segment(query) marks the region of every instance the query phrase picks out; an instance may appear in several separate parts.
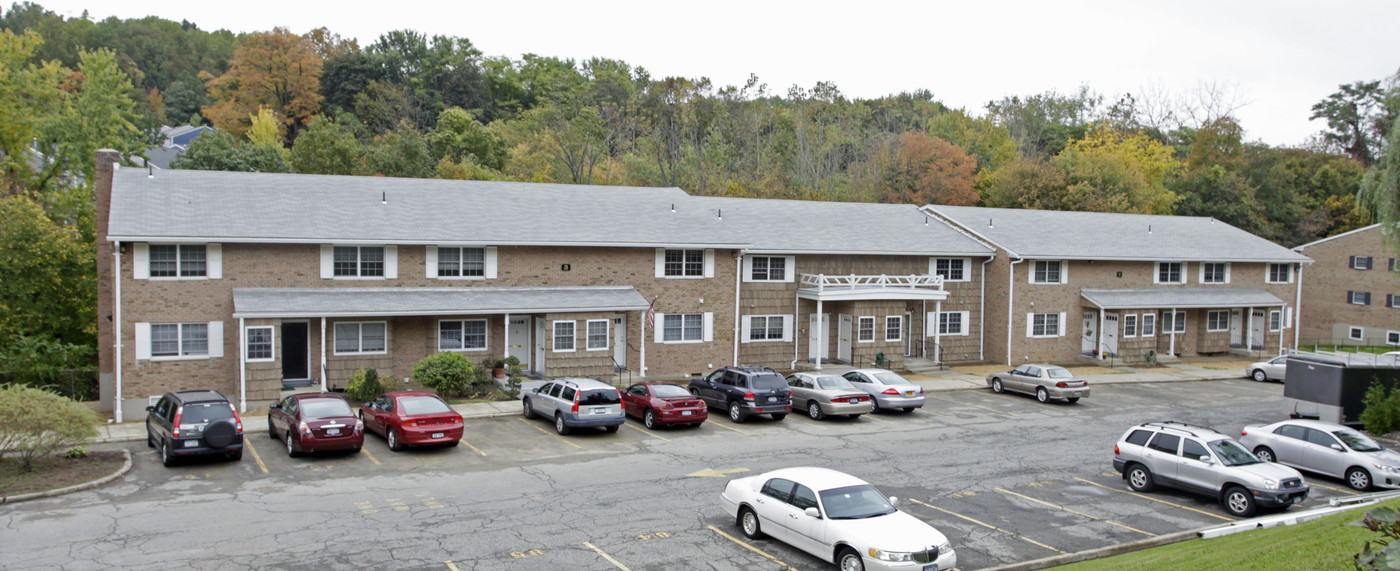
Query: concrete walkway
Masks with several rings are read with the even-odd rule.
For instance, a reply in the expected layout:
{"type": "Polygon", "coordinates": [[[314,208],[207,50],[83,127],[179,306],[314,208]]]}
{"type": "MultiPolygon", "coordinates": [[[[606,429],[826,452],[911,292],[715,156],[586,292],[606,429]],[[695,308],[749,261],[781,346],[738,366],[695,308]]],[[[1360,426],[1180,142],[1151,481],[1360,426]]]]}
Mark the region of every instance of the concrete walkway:
{"type": "MultiPolygon", "coordinates": [[[[1175,365],[1141,369],[1124,367],[1116,368],[1119,373],[1084,375],[1090,386],[1104,384],[1192,381],[1209,381],[1245,378],[1243,369],[1210,369],[1188,363],[1175,365]]],[[[948,370],[922,375],[908,375],[910,379],[923,387],[926,392],[962,390],[988,390],[984,377],[948,370]]],[[[515,416],[521,414],[521,406],[518,400],[461,404],[451,406],[466,419],[515,416]]],[[[146,437],[144,417],[134,421],[118,424],[110,423],[97,425],[99,436],[90,442],[99,443],[143,441],[146,437]]],[[[263,434],[268,430],[265,416],[244,416],[244,434],[263,434]]],[[[824,365],[821,371],[836,374],[852,369],[841,365],[824,365]]]]}

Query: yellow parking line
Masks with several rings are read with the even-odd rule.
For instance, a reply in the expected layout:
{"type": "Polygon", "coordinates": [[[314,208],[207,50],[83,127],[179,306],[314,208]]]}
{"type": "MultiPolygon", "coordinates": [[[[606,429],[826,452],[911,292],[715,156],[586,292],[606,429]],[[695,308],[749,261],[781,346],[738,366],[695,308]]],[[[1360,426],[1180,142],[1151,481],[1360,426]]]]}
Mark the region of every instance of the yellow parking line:
{"type": "Polygon", "coordinates": [[[1058,509],[1090,519],[1097,521],[1101,521],[1132,531],[1143,534],[1148,536],[1155,537],[1155,534],[1134,528],[1109,520],[1103,519],[1045,501],[1001,488],[994,488],[998,491],[1025,499],[1058,509]]]}
{"type": "Polygon", "coordinates": [[[970,403],[964,403],[936,397],[930,397],[932,398],[943,401],[961,405],[974,407],[1001,415],[1007,414],[1010,412],[1003,410],[999,410],[970,403]]]}
{"type": "Polygon", "coordinates": [[[922,408],[918,408],[912,412],[918,413],[925,414],[937,417],[946,418],[950,416],[939,413],[925,410],[922,408]]]}
{"type": "Polygon", "coordinates": [[[584,542],[583,545],[589,548],[623,571],[630,571],[630,569],[597,547],[588,542],[584,542]]]}
{"type": "Polygon", "coordinates": [[[866,418],[870,420],[884,423],[889,424],[895,424],[897,423],[880,418],[876,417],[873,412],[862,416],[862,418],[866,418]]]}
{"type": "Polygon", "coordinates": [[[444,562],[449,571],[459,571],[458,567],[450,559],[444,562]]]}
{"type": "Polygon", "coordinates": [[[707,525],[707,528],[713,531],[735,543],[751,551],[785,567],[790,571],[797,571],[797,569],[788,564],[765,552],[756,548],[749,544],[711,525],[707,525]]]}
{"type": "Polygon", "coordinates": [[[724,424],[716,422],[707,422],[704,424],[715,426],[744,434],[751,434],[747,431],[742,430],[732,427],[728,426],[724,424]]]}
{"type": "Polygon", "coordinates": [[[573,447],[581,449],[582,447],[568,440],[564,439],[537,426],[527,419],[521,418],[517,419],[525,423],[529,426],[545,434],[553,437],[573,447]]]}
{"type": "Polygon", "coordinates": [[[1319,487],[1330,490],[1345,493],[1351,495],[1357,495],[1360,493],[1351,490],[1340,488],[1319,484],[1315,482],[1312,482],[1308,484],[1313,487],[1319,487]]]}
{"type": "Polygon", "coordinates": [[[262,473],[267,474],[268,472],[266,466],[255,449],[250,442],[245,440],[244,445],[252,454],[255,461],[262,473]]]}
{"type": "Polygon", "coordinates": [[[910,501],[966,520],[990,529],[1007,534],[1027,542],[1064,555],[1066,552],[1036,541],[1013,532],[999,528],[972,518],[911,498],[910,501]]]}
{"type": "Polygon", "coordinates": [[[488,455],[476,447],[472,445],[468,442],[464,440],[461,440],[461,443],[464,444],[483,457],[488,455]]]}
{"type": "Polygon", "coordinates": [[[377,460],[367,449],[362,447],[361,451],[370,461],[376,465],[381,465],[380,461],[377,460]]]}
{"type": "Polygon", "coordinates": [[[1145,499],[1198,513],[1227,521],[1237,521],[1236,519],[1178,504],[1162,500],[1134,492],[1119,489],[1081,478],[1076,477],[1075,479],[1098,487],[1117,492],[1136,496],[1145,499]]]}
{"type": "Polygon", "coordinates": [[[630,425],[630,424],[625,423],[622,425],[632,429],[662,440],[670,443],[670,440],[664,437],[658,435],[650,431],[630,425]]]}

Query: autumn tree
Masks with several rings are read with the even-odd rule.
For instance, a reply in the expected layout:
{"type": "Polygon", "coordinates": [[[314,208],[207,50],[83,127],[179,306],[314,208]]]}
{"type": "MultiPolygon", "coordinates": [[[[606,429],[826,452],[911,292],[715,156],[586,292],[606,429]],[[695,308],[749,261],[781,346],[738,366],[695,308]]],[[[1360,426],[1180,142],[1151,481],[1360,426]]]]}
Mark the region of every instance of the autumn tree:
{"type": "Polygon", "coordinates": [[[853,183],[862,193],[887,203],[923,205],[932,204],[955,205],[976,205],[980,197],[974,189],[977,161],[961,148],[942,139],[910,130],[879,150],[865,166],[863,176],[853,176],[853,183]]]}
{"type": "Polygon", "coordinates": [[[266,105],[284,120],[288,141],[293,141],[300,131],[320,109],[321,96],[318,90],[323,63],[312,42],[304,37],[293,34],[284,28],[276,28],[271,32],[259,33],[246,36],[234,53],[227,72],[207,83],[214,103],[203,108],[204,116],[217,127],[241,135],[250,125],[248,117],[266,105]]]}

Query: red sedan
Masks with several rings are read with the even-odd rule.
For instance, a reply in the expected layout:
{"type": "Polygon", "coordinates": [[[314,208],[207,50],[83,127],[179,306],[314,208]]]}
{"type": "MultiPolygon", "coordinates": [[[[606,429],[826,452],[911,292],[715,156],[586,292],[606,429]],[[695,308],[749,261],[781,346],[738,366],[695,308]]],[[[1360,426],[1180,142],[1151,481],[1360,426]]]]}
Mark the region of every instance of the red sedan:
{"type": "Polygon", "coordinates": [[[409,445],[445,445],[451,447],[457,446],[463,435],[464,426],[462,417],[434,393],[425,391],[403,391],[384,394],[361,406],[360,415],[368,430],[384,435],[390,450],[398,451],[409,445]]]}
{"type": "Polygon", "coordinates": [[[272,439],[284,442],[288,455],[294,457],[304,453],[343,450],[358,452],[364,441],[364,424],[356,418],[350,406],[340,395],[332,393],[304,393],[289,396],[269,407],[268,418],[269,433],[272,439]]]}
{"type": "Polygon", "coordinates": [[[630,385],[622,394],[623,409],[627,415],[641,418],[646,428],[654,428],[659,425],[682,425],[699,426],[707,417],[708,409],[704,402],[683,387],[674,383],[654,382],[646,382],[630,385]]]}

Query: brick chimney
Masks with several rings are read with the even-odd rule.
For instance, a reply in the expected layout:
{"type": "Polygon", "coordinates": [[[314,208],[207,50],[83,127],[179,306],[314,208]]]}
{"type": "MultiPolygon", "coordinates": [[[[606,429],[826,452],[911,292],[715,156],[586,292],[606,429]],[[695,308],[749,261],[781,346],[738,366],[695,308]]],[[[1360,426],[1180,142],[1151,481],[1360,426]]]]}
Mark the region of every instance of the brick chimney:
{"type": "Polygon", "coordinates": [[[99,363],[99,380],[102,410],[112,410],[114,402],[114,378],[116,358],[115,349],[116,339],[114,331],[114,294],[113,279],[115,246],[107,240],[111,205],[113,176],[122,158],[120,152],[109,149],[101,149],[96,152],[96,181],[94,190],[96,202],[96,254],[97,320],[99,363]]]}

